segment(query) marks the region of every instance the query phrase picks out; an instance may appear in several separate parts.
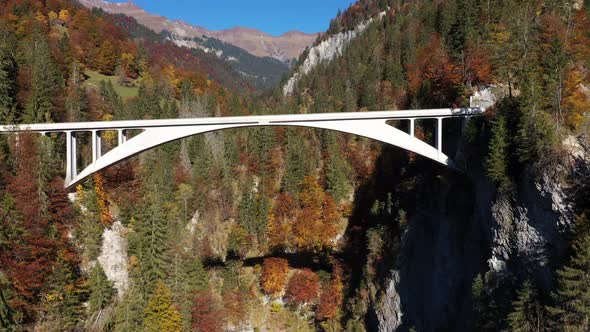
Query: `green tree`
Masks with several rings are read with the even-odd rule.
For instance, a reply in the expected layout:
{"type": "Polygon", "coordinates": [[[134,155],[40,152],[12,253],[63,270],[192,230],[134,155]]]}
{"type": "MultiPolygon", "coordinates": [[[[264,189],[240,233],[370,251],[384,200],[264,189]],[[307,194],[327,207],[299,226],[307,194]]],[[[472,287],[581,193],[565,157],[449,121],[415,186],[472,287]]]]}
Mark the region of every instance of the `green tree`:
{"type": "Polygon", "coordinates": [[[159,280],[145,310],[144,331],[149,332],[176,332],[181,330],[182,326],[182,319],[172,300],[172,295],[169,288],[160,280],[159,280]]]}
{"type": "Polygon", "coordinates": [[[31,69],[31,93],[26,106],[25,115],[25,121],[30,123],[43,122],[49,122],[52,118],[52,111],[54,107],[54,98],[58,91],[59,82],[58,75],[54,61],[46,38],[40,33],[34,33],[30,46],[29,55],[29,61],[31,69]]]}
{"type": "Polygon", "coordinates": [[[103,115],[108,114],[115,115],[119,114],[123,107],[123,101],[120,95],[117,93],[111,80],[102,80],[100,83],[100,94],[102,99],[103,115]]]}
{"type": "Polygon", "coordinates": [[[94,267],[90,272],[89,279],[90,294],[88,307],[91,314],[95,314],[110,304],[115,293],[112,282],[108,280],[100,263],[96,263],[94,267]]]}
{"type": "Polygon", "coordinates": [[[162,114],[162,110],[160,106],[160,100],[154,90],[149,86],[142,82],[139,87],[137,99],[136,98],[135,111],[134,116],[141,118],[156,119],[160,118],[162,114]]]}
{"type": "Polygon", "coordinates": [[[507,319],[510,330],[517,332],[524,332],[541,331],[544,324],[543,309],[539,301],[538,294],[532,282],[527,279],[517,293],[517,299],[512,302],[512,312],[509,314],[507,319]]]}
{"type": "Polygon", "coordinates": [[[79,79],[80,74],[79,71],[79,65],[76,61],[72,65],[72,72],[70,76],[68,90],[66,98],[66,108],[68,116],[68,121],[88,121],[88,102],[85,90],[82,85],[79,79]]]}
{"type": "Polygon", "coordinates": [[[481,275],[477,275],[473,282],[471,291],[472,297],[473,323],[476,331],[493,331],[497,330],[495,319],[493,316],[494,308],[493,304],[483,279],[481,275]]]}
{"type": "Polygon", "coordinates": [[[147,155],[146,168],[146,177],[141,187],[142,197],[140,205],[133,213],[134,218],[131,226],[133,230],[129,242],[130,253],[133,259],[138,261],[132,272],[132,276],[136,279],[139,290],[145,299],[153,290],[157,281],[166,277],[170,261],[170,241],[169,216],[176,209],[170,209],[173,199],[171,175],[168,170],[172,168],[164,150],[159,148],[147,155]]]}
{"type": "Polygon", "coordinates": [[[4,294],[4,290],[0,287],[0,330],[3,330],[10,331],[13,325],[12,313],[4,294]]]}
{"type": "Polygon", "coordinates": [[[113,330],[117,332],[138,331],[142,329],[144,317],[145,299],[144,300],[136,287],[133,286],[127,290],[123,299],[116,307],[113,323],[114,327],[113,330]]]}
{"type": "Polygon", "coordinates": [[[2,24],[0,27],[0,123],[14,123],[16,119],[16,104],[15,97],[17,90],[17,85],[16,81],[17,75],[17,64],[14,53],[16,46],[12,33],[2,24]]]}
{"type": "Polygon", "coordinates": [[[547,308],[552,322],[556,328],[562,329],[568,331],[587,331],[590,327],[590,276],[587,271],[590,271],[590,235],[584,235],[580,239],[576,240],[573,246],[573,255],[567,265],[557,272],[557,287],[552,296],[554,305],[547,308]]]}
{"type": "Polygon", "coordinates": [[[262,194],[263,190],[259,187],[257,192],[254,191],[254,183],[251,179],[247,184],[243,195],[238,207],[239,218],[238,219],[239,223],[243,226],[247,233],[255,235],[259,242],[262,242],[265,234],[268,211],[268,205],[267,198],[262,194]]]}
{"type": "Polygon", "coordinates": [[[326,163],[325,167],[327,192],[332,195],[337,202],[345,198],[352,190],[352,185],[349,176],[351,173],[351,166],[343,156],[340,151],[340,147],[338,143],[336,133],[325,131],[325,146],[326,163]]]}
{"type": "Polygon", "coordinates": [[[492,132],[492,138],[489,147],[489,153],[486,162],[486,168],[487,174],[498,186],[498,190],[501,192],[506,192],[510,189],[511,181],[508,173],[509,161],[508,149],[509,147],[509,140],[506,125],[506,121],[503,115],[498,115],[493,123],[492,132]]]}
{"type": "Polygon", "coordinates": [[[285,191],[292,193],[296,193],[300,184],[306,175],[310,174],[314,162],[313,157],[309,148],[309,144],[306,144],[311,138],[294,129],[287,129],[286,158],[285,156],[286,169],[282,186],[285,191]]]}

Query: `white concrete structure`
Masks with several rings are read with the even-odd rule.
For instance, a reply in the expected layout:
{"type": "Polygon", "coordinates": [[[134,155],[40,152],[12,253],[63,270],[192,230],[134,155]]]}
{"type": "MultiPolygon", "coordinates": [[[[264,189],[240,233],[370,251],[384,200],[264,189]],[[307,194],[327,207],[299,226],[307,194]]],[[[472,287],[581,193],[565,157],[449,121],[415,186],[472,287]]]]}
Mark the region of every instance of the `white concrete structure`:
{"type": "Polygon", "coordinates": [[[451,166],[452,162],[442,151],[442,131],[443,119],[457,117],[463,118],[483,114],[483,108],[465,108],[461,109],[439,109],[399,111],[300,114],[253,116],[196,118],[188,119],[146,120],[82,122],[1,126],[0,133],[36,132],[43,134],[54,132],[66,133],[66,149],[67,163],[65,182],[66,187],[74,186],[92,174],[141,152],[165,143],[201,133],[232,128],[262,126],[298,126],[333,130],[363,136],[399,147],[431,159],[445,165],[451,166]],[[76,149],[76,134],[80,132],[90,132],[92,136],[92,163],[78,173],[78,167],[76,149]],[[415,121],[421,119],[436,119],[436,143],[434,147],[414,137],[414,129],[415,121]],[[100,131],[118,131],[118,146],[103,155],[101,149],[101,139],[99,135],[100,131]],[[387,120],[409,120],[409,134],[387,124],[387,120]],[[125,133],[129,130],[143,130],[140,134],[128,140],[125,133]]]}

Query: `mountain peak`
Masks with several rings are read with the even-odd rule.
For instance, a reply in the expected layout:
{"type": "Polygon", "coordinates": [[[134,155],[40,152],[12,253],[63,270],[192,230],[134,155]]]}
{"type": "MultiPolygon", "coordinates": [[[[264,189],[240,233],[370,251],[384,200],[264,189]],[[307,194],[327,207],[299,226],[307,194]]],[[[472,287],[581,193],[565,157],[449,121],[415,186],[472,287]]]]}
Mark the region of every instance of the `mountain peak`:
{"type": "Polygon", "coordinates": [[[239,26],[223,30],[209,30],[203,27],[194,25],[181,20],[171,20],[165,17],[147,12],[131,1],[116,3],[100,0],[78,0],[83,5],[89,8],[98,7],[109,13],[122,14],[133,17],[141,24],[159,33],[164,30],[183,38],[190,38],[206,36],[215,38],[239,47],[256,56],[264,57],[268,56],[284,61],[297,58],[303,50],[314,42],[318,34],[310,34],[292,30],[279,36],[274,36],[254,28],[239,26]]]}

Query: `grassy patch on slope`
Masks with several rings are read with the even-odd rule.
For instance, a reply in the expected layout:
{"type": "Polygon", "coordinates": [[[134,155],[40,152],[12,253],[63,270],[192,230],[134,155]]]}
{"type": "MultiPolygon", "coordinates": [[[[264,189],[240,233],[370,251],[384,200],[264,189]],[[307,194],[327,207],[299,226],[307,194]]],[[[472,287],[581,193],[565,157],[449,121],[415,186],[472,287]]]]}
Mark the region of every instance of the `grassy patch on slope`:
{"type": "Polygon", "coordinates": [[[104,80],[106,81],[110,80],[112,83],[116,92],[123,98],[125,99],[137,96],[139,84],[138,86],[137,82],[135,87],[129,87],[123,86],[119,83],[118,76],[109,76],[101,74],[96,71],[87,70],[85,73],[88,77],[85,82],[86,84],[95,88],[98,90],[100,87],[100,82],[104,80]]]}

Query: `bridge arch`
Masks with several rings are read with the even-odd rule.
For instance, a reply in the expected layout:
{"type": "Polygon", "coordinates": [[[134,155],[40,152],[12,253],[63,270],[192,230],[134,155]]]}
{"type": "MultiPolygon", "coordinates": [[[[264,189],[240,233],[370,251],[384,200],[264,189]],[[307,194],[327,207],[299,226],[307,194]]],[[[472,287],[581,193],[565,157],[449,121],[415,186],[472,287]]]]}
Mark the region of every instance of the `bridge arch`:
{"type": "Polygon", "coordinates": [[[364,137],[395,146],[415,153],[447,166],[451,166],[451,160],[440,150],[418,139],[403,131],[381,121],[368,121],[361,123],[348,121],[344,122],[308,123],[304,124],[295,123],[287,124],[247,124],[225,125],[191,126],[155,128],[149,128],[106,153],[76,175],[72,174],[71,179],[66,179],[66,184],[69,188],[81,182],[90,175],[138,154],[164,144],[196,135],[228,129],[253,127],[284,126],[305,127],[309,128],[330,130],[364,137]]]}
{"type": "Polygon", "coordinates": [[[66,168],[65,187],[71,187],[79,183],[92,174],[142,152],[169,142],[199,134],[227,129],[238,128],[270,126],[292,126],[331,130],[366,137],[410,151],[447,166],[452,166],[452,162],[442,151],[442,133],[443,119],[457,117],[463,118],[484,113],[481,108],[468,108],[464,109],[442,109],[407,111],[359,112],[349,113],[329,113],[253,116],[155,120],[93,122],[7,126],[0,128],[0,132],[19,132],[30,131],[44,134],[50,132],[66,132],[66,168]],[[92,132],[92,163],[78,173],[76,157],[76,132],[92,132]],[[415,121],[421,119],[436,119],[435,146],[430,145],[414,136],[415,121]],[[104,154],[101,153],[101,142],[99,131],[118,130],[118,146],[104,154]],[[386,123],[390,120],[408,120],[410,125],[409,134],[386,123]],[[127,140],[124,134],[125,130],[144,130],[139,134],[127,140]]]}

